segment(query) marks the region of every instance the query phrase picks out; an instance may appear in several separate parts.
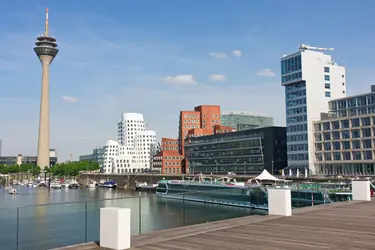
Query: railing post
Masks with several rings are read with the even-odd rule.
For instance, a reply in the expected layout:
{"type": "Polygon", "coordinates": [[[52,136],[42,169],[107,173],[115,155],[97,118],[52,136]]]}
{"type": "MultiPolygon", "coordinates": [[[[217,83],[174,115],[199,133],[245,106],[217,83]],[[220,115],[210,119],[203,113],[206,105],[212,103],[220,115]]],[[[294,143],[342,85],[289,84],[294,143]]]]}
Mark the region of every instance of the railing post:
{"type": "Polygon", "coordinates": [[[141,195],[139,195],[139,234],[141,234],[142,230],[142,208],[141,199],[141,195]]]}
{"type": "Polygon", "coordinates": [[[85,205],[85,242],[89,241],[88,240],[88,230],[87,232],[88,228],[87,226],[88,224],[88,203],[86,200],[85,205]]]}
{"type": "Polygon", "coordinates": [[[17,222],[16,231],[17,231],[16,234],[16,249],[18,250],[19,248],[19,214],[20,214],[19,212],[19,208],[17,208],[17,220],[16,224],[17,222]]]}
{"type": "Polygon", "coordinates": [[[182,218],[183,216],[182,221],[183,225],[182,225],[184,228],[185,224],[185,194],[183,194],[183,203],[182,201],[183,205],[183,210],[182,208],[183,212],[182,210],[183,214],[182,212],[182,218]]]}

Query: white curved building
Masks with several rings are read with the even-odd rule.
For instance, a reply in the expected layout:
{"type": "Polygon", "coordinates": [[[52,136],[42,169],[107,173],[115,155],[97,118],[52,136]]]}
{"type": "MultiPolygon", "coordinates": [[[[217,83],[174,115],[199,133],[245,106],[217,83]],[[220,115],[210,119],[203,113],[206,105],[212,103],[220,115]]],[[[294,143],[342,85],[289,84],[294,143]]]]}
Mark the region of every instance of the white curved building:
{"type": "Polygon", "coordinates": [[[112,140],[108,140],[103,148],[104,148],[103,164],[102,168],[104,173],[111,173],[112,171],[113,166],[112,165],[112,159],[117,156],[118,156],[118,152],[119,144],[117,141],[112,140]]]}
{"type": "Polygon", "coordinates": [[[146,130],[143,114],[135,113],[123,113],[119,122],[118,123],[118,142],[112,141],[107,142],[108,146],[108,151],[105,151],[105,157],[103,171],[105,173],[136,173],[143,172],[150,169],[152,156],[151,154],[152,148],[152,144],[156,144],[156,135],[155,131],[150,131],[146,130]],[[110,151],[110,149],[116,149],[118,151],[114,152],[110,151]]]}

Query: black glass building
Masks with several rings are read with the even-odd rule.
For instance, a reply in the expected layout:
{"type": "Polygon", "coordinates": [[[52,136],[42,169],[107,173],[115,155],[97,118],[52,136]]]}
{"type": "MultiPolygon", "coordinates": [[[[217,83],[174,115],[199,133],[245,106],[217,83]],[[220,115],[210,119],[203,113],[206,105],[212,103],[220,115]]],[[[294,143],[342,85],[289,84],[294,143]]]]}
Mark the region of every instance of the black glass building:
{"type": "Polygon", "coordinates": [[[259,174],[265,169],[271,173],[278,174],[281,169],[287,166],[286,128],[273,126],[261,128],[221,134],[197,137],[189,137],[185,142],[185,153],[188,161],[190,173],[217,174],[226,174],[229,172],[233,172],[239,175],[244,175],[259,174]]]}

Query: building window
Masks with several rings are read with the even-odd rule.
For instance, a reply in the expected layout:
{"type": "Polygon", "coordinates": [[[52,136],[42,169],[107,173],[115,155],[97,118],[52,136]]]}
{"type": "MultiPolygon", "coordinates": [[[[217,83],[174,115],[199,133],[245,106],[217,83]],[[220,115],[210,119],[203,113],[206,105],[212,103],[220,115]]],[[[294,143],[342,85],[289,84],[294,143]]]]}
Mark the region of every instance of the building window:
{"type": "Polygon", "coordinates": [[[324,77],[325,81],[330,81],[330,76],[329,75],[325,75],[324,77]]]}
{"type": "Polygon", "coordinates": [[[330,84],[329,83],[325,83],[325,89],[330,89],[330,84]]]}
{"type": "Polygon", "coordinates": [[[331,93],[327,91],[325,93],[325,97],[331,97],[331,93]]]}
{"type": "Polygon", "coordinates": [[[330,68],[328,67],[324,67],[324,71],[325,73],[329,73],[330,72],[330,68]]]}

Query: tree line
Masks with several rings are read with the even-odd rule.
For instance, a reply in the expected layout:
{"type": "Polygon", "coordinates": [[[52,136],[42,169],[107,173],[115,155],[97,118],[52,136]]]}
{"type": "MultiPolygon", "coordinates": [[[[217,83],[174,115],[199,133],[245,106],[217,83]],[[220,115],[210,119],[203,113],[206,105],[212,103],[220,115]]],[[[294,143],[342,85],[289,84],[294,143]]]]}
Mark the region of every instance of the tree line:
{"type": "MultiPolygon", "coordinates": [[[[77,162],[72,162],[58,163],[53,166],[49,168],[45,168],[46,172],[54,176],[77,176],[80,172],[85,171],[93,171],[101,169],[98,164],[94,162],[88,161],[75,161],[77,162]]],[[[38,176],[41,172],[41,168],[33,164],[22,164],[20,165],[0,165],[0,174],[5,174],[28,173],[34,176],[38,176]]]]}

